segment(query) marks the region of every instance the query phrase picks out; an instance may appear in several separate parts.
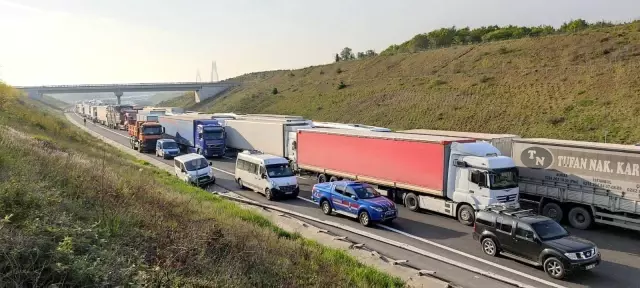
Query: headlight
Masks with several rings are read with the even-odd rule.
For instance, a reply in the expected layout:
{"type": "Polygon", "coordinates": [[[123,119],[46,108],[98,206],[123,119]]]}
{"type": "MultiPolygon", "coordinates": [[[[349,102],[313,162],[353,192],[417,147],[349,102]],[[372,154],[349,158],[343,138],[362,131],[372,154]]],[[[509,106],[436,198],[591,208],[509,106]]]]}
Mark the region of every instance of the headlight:
{"type": "Polygon", "coordinates": [[[565,256],[571,260],[578,260],[577,253],[564,253],[565,256]]]}
{"type": "Polygon", "coordinates": [[[213,176],[213,171],[211,168],[208,172],[209,177],[210,176],[213,176]]]}
{"type": "Polygon", "coordinates": [[[274,182],[276,181],[270,180],[270,184],[271,184],[273,188],[278,188],[278,185],[274,182]]]}
{"type": "Polygon", "coordinates": [[[380,212],[381,212],[384,210],[380,207],[375,207],[375,206],[371,208],[374,210],[380,212]]]}

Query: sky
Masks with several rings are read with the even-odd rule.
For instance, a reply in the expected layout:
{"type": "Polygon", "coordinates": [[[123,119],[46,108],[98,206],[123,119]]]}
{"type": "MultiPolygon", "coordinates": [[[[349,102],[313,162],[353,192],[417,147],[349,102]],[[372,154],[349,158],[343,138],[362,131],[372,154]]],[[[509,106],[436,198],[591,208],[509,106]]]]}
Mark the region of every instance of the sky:
{"type": "Polygon", "coordinates": [[[450,0],[446,1],[412,0],[327,0],[319,1],[297,0],[93,0],[0,0],[0,80],[13,85],[93,84],[195,81],[198,70],[202,81],[210,80],[211,61],[216,61],[218,75],[221,80],[251,72],[280,69],[293,69],[333,62],[335,54],[347,45],[355,51],[373,50],[380,52],[390,45],[402,43],[415,35],[443,27],[477,27],[487,25],[559,25],[571,19],[581,18],[590,21],[607,20],[617,22],[634,20],[640,17],[640,0],[549,0],[527,1],[499,0],[450,0]]]}

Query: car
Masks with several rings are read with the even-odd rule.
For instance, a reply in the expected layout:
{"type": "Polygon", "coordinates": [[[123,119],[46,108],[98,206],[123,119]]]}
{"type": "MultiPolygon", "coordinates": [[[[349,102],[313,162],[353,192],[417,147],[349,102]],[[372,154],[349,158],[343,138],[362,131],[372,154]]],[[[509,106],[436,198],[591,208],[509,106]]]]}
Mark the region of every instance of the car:
{"type": "Polygon", "coordinates": [[[562,279],[569,274],[580,271],[591,270],[601,263],[601,255],[596,245],[592,242],[572,235],[563,227],[551,218],[535,214],[531,210],[513,209],[502,207],[487,207],[486,209],[478,211],[476,217],[473,228],[473,239],[480,242],[483,252],[490,256],[504,255],[538,267],[542,267],[547,275],[555,279],[562,279]]]}
{"type": "Polygon", "coordinates": [[[158,157],[162,157],[165,159],[169,159],[174,158],[174,157],[179,155],[180,151],[178,145],[174,140],[170,139],[159,139],[156,143],[156,156],[158,157]]]}
{"type": "Polygon", "coordinates": [[[372,186],[366,183],[355,181],[345,180],[341,181],[327,182],[315,184],[312,189],[311,200],[318,204],[324,214],[329,215],[335,213],[358,219],[363,226],[370,226],[376,222],[380,222],[388,224],[397,217],[398,211],[393,201],[383,196],[372,186]]]}
{"type": "Polygon", "coordinates": [[[215,184],[216,178],[213,173],[212,162],[208,162],[204,156],[195,153],[192,153],[174,157],[174,167],[175,175],[182,180],[190,184],[201,187],[205,187],[212,184],[215,184]]]}
{"type": "Polygon", "coordinates": [[[265,198],[270,201],[279,198],[297,198],[300,191],[296,176],[290,167],[289,162],[286,158],[268,154],[253,150],[246,150],[237,154],[234,177],[238,185],[241,189],[248,188],[259,193],[264,194],[265,198]]]}

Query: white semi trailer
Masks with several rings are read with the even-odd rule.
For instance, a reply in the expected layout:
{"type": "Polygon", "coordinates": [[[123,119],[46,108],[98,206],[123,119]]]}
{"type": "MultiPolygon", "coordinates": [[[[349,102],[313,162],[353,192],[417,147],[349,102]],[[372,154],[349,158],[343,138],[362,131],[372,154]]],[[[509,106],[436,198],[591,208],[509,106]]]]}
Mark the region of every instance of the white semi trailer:
{"type": "Polygon", "coordinates": [[[481,141],[488,141],[498,147],[503,154],[512,157],[519,171],[520,201],[536,205],[539,213],[559,221],[566,219],[571,226],[580,229],[588,229],[594,223],[609,225],[640,231],[640,147],[632,145],[625,145],[549,139],[529,139],[507,134],[489,134],[434,130],[410,130],[401,132],[406,133],[460,137],[461,135],[481,141]]]}

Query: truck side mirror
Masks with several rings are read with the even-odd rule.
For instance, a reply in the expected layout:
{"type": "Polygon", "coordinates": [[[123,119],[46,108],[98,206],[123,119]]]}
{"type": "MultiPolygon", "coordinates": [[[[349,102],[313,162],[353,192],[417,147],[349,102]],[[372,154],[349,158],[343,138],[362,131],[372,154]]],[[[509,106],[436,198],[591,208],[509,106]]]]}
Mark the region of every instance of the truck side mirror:
{"type": "Polygon", "coordinates": [[[355,195],[351,195],[351,198],[354,200],[358,200],[357,196],[355,195]]]}
{"type": "Polygon", "coordinates": [[[165,130],[166,131],[164,126],[163,128],[162,126],[162,133],[165,134],[165,130]]]}

